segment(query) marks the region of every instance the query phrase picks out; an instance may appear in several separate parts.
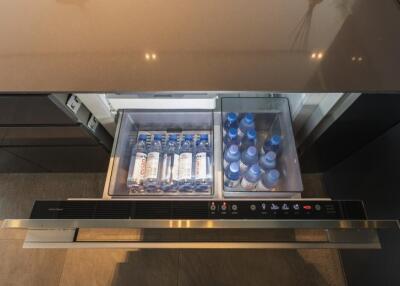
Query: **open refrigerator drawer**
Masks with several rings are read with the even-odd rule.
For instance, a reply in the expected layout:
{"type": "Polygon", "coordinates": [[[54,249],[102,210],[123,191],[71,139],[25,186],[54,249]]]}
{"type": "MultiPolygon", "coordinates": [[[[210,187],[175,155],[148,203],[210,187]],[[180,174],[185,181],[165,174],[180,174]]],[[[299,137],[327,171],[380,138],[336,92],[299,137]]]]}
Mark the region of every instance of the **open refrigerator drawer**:
{"type": "Polygon", "coordinates": [[[288,102],[286,98],[248,97],[228,97],[220,96],[215,98],[217,103],[215,108],[198,110],[194,109],[127,109],[119,110],[118,125],[103,197],[107,199],[155,199],[159,200],[206,199],[299,198],[302,191],[302,183],[292,129],[288,102]],[[231,150],[237,151],[231,156],[231,150]]]}

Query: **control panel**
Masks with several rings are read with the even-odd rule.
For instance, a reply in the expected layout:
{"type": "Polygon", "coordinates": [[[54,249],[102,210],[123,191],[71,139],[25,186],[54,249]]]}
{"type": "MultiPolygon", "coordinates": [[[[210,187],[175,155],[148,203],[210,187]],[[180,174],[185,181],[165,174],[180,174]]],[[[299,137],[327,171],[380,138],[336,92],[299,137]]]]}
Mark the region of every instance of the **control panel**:
{"type": "Polygon", "coordinates": [[[123,201],[83,200],[81,201],[36,201],[31,214],[31,219],[293,219],[366,219],[364,204],[360,201],[337,201],[315,200],[300,200],[296,201],[290,200],[245,201],[123,201]]]}

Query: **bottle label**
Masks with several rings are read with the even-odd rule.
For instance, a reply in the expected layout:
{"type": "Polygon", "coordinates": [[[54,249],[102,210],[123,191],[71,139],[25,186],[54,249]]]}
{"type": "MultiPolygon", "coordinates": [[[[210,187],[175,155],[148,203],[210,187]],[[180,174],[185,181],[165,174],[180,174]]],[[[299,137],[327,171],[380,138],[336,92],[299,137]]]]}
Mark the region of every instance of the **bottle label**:
{"type": "Polygon", "coordinates": [[[196,154],[196,159],[195,164],[196,162],[195,171],[195,179],[199,180],[208,178],[207,177],[207,156],[206,152],[201,152],[196,154]]]}
{"type": "Polygon", "coordinates": [[[179,168],[180,156],[178,154],[174,153],[173,158],[174,158],[172,170],[172,180],[177,181],[179,178],[179,168]]]}
{"type": "Polygon", "coordinates": [[[241,161],[240,161],[239,165],[240,163],[240,171],[242,174],[246,172],[248,170],[248,166],[246,165],[241,161]]]}
{"type": "Polygon", "coordinates": [[[180,154],[179,163],[179,180],[188,180],[192,178],[192,153],[182,153],[180,154]]]}
{"type": "Polygon", "coordinates": [[[158,177],[159,164],[160,154],[159,152],[150,152],[148,155],[146,166],[145,177],[147,179],[157,179],[158,177]]]}
{"type": "Polygon", "coordinates": [[[243,188],[247,190],[251,190],[255,189],[256,185],[256,183],[249,182],[246,178],[243,178],[241,182],[241,184],[242,188],[243,188]]]}
{"type": "Polygon", "coordinates": [[[146,165],[147,154],[139,152],[135,154],[134,170],[133,168],[132,181],[133,181],[139,184],[143,183],[144,177],[145,177],[146,165]]]}
{"type": "Polygon", "coordinates": [[[224,175],[224,180],[226,188],[227,187],[233,188],[238,186],[239,184],[239,180],[232,180],[226,177],[226,175],[224,175]]]}

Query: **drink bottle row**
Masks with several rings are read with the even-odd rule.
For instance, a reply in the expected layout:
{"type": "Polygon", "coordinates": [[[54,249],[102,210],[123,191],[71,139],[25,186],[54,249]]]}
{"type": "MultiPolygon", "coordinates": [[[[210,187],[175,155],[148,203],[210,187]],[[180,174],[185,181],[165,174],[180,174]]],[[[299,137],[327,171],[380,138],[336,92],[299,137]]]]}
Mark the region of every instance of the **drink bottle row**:
{"type": "Polygon", "coordinates": [[[242,115],[230,112],[226,116],[224,122],[224,183],[225,189],[232,191],[269,191],[276,187],[279,181],[281,175],[278,170],[277,161],[281,151],[282,139],[279,134],[271,134],[263,141],[259,151],[257,147],[257,134],[254,116],[251,112],[242,115]]]}
{"type": "Polygon", "coordinates": [[[130,163],[128,172],[127,185],[128,189],[135,192],[210,192],[212,181],[211,151],[210,147],[208,134],[177,134],[157,133],[151,134],[143,132],[139,134],[137,142],[132,150],[130,163]]]}

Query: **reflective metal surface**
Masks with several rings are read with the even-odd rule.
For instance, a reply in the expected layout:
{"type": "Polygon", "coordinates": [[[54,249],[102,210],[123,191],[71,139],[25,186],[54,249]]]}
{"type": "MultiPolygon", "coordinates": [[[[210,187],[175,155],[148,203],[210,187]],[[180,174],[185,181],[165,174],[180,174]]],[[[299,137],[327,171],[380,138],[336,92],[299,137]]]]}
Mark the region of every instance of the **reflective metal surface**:
{"type": "Polygon", "coordinates": [[[180,228],[197,228],[201,229],[214,228],[229,229],[234,228],[247,229],[260,228],[283,229],[287,228],[302,229],[312,228],[313,229],[366,229],[389,228],[399,228],[399,221],[391,220],[154,220],[136,219],[132,220],[126,219],[81,219],[77,220],[73,219],[6,219],[1,226],[5,228],[50,229],[87,228],[180,228]]]}
{"type": "Polygon", "coordinates": [[[253,1],[241,0],[199,1],[161,0],[141,1],[120,0],[116,2],[79,0],[36,0],[0,1],[0,91],[143,91],[166,90],[270,90],[293,91],[355,91],[400,90],[397,70],[400,62],[400,11],[398,2],[394,0],[257,0],[253,1]]]}

